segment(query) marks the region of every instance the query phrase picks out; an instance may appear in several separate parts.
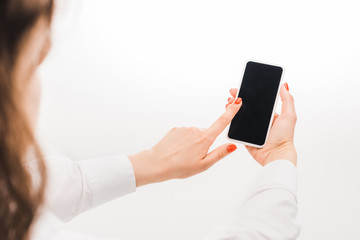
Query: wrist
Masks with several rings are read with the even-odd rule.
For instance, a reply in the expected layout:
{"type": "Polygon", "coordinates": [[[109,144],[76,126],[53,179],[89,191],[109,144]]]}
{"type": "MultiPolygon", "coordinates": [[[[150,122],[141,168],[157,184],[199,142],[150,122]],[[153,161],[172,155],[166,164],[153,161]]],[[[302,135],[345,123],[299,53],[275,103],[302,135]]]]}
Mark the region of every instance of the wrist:
{"type": "Polygon", "coordinates": [[[155,152],[151,149],[149,150],[145,150],[136,154],[128,156],[132,164],[135,175],[136,183],[136,187],[139,187],[147,184],[159,182],[166,180],[161,176],[165,175],[163,173],[162,167],[157,162],[157,158],[155,152]]]}
{"type": "Polygon", "coordinates": [[[263,163],[263,167],[273,161],[282,159],[283,160],[287,160],[291,162],[296,166],[297,164],[297,153],[295,147],[293,143],[287,143],[271,151],[270,153],[263,163]]]}

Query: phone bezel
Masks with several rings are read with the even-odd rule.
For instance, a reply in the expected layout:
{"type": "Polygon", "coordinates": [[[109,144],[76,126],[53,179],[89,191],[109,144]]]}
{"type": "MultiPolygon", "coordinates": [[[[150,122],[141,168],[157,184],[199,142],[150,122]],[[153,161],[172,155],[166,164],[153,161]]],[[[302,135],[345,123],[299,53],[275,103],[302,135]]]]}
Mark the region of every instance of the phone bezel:
{"type": "Polygon", "coordinates": [[[267,141],[270,129],[271,128],[276,110],[277,105],[281,86],[282,86],[283,78],[284,78],[285,70],[283,66],[281,65],[266,62],[253,60],[248,60],[243,68],[243,73],[241,78],[240,81],[237,93],[236,92],[236,97],[238,96],[242,82],[243,80],[246,67],[249,62],[253,62],[263,64],[270,65],[282,68],[282,72],[280,80],[278,87],[277,93],[271,117],[267,131],[264,144],[263,145],[259,145],[235,139],[229,137],[229,131],[231,123],[230,123],[228,127],[226,136],[228,140],[248,146],[254,147],[257,148],[263,148],[267,141]]]}

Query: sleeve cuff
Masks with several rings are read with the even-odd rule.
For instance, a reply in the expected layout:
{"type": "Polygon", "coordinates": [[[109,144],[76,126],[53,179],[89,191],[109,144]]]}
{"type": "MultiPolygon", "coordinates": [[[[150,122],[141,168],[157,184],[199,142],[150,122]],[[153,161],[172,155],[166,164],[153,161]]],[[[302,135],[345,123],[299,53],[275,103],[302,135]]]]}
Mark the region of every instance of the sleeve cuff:
{"type": "Polygon", "coordinates": [[[136,187],[135,176],[131,163],[127,156],[123,155],[119,155],[117,156],[112,156],[80,161],[79,163],[81,171],[83,172],[85,184],[88,184],[89,189],[91,193],[90,194],[92,198],[92,208],[103,203],[136,191],[136,187]]]}
{"type": "Polygon", "coordinates": [[[297,192],[297,169],[294,164],[287,160],[277,160],[270,163],[264,167],[251,192],[251,195],[265,190],[270,189],[276,188],[285,190],[293,194],[296,199],[297,192]]]}

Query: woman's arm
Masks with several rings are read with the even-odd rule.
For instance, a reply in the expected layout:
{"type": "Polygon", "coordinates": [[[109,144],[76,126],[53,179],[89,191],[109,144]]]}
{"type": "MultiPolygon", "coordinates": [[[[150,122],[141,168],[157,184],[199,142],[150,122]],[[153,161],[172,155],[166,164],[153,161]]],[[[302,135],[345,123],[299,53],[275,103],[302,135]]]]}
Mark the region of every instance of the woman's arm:
{"type": "Polygon", "coordinates": [[[203,129],[192,127],[188,128],[184,127],[176,128],[171,129],[157,144],[150,149],[134,155],[129,156],[134,169],[137,187],[147,184],[157,182],[178,178],[186,178],[206,170],[218,161],[226,156],[230,153],[236,150],[236,145],[228,143],[218,147],[210,152],[209,149],[219,134],[226,128],[240,108],[242,104],[241,97],[230,103],[226,110],[209,128],[203,129]]]}
{"type": "Polygon", "coordinates": [[[208,153],[210,147],[220,133],[225,129],[242,105],[241,99],[236,99],[226,110],[208,129],[192,128],[172,128],[156,145],[149,149],[128,157],[122,155],[79,161],[73,161],[67,158],[56,156],[47,157],[49,176],[47,196],[47,204],[51,211],[64,221],[69,220],[80,213],[116,198],[135,191],[137,187],[150,183],[159,182],[175,178],[185,178],[204,171],[237,148],[234,144],[225,144],[208,153]]]}
{"type": "Polygon", "coordinates": [[[67,221],[79,214],[87,210],[114,199],[135,191],[136,189],[135,178],[132,166],[129,159],[124,155],[119,155],[79,161],[74,161],[65,157],[55,156],[46,156],[48,175],[48,181],[46,195],[46,207],[63,221],[67,221]]]}
{"type": "Polygon", "coordinates": [[[296,239],[300,232],[300,223],[297,212],[297,199],[296,195],[297,171],[295,166],[289,160],[278,160],[270,163],[264,167],[260,176],[254,185],[249,195],[235,215],[229,221],[218,227],[207,236],[204,240],[223,240],[227,239],[254,240],[292,240],[296,239]]]}
{"type": "MultiPolygon", "coordinates": [[[[293,141],[296,116],[293,98],[289,92],[287,84],[281,88],[280,94],[282,102],[282,106],[281,115],[276,115],[266,145],[262,148],[245,147],[257,162],[264,166],[263,171],[247,199],[242,205],[239,211],[231,220],[214,230],[205,240],[236,239],[248,240],[251,239],[261,240],[270,239],[282,240],[289,239],[296,239],[300,232],[300,225],[297,213],[297,200],[296,196],[297,174],[296,166],[297,162],[297,156],[293,141]]],[[[234,97],[237,89],[232,89],[231,93],[234,97]]]]}

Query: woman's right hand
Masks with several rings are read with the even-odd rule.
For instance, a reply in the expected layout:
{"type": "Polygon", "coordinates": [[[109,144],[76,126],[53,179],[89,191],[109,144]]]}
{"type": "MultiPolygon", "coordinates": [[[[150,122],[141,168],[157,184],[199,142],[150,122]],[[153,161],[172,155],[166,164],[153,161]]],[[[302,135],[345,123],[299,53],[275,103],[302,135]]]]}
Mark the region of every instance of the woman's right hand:
{"type": "MultiPolygon", "coordinates": [[[[281,159],[288,160],[292,162],[296,167],[297,161],[297,155],[296,150],[294,144],[294,131],[297,119],[294,103],[294,99],[290,93],[286,82],[280,89],[280,95],[282,103],[281,115],[275,114],[270,132],[266,143],[263,148],[258,148],[246,146],[246,148],[253,158],[263,166],[273,161],[281,159]]],[[[232,97],[235,97],[238,90],[234,88],[230,90],[232,97]]],[[[232,102],[234,98],[229,98],[227,102],[232,102]]]]}
{"type": "Polygon", "coordinates": [[[241,97],[229,103],[225,112],[207,129],[192,127],[188,128],[184,127],[176,128],[171,129],[156,145],[149,149],[133,155],[129,156],[131,162],[134,170],[137,187],[150,183],[159,182],[171,179],[182,178],[186,178],[206,170],[218,161],[237,149],[233,143],[227,143],[220,146],[209,152],[209,149],[219,134],[226,128],[240,108],[242,104],[241,97]]]}

